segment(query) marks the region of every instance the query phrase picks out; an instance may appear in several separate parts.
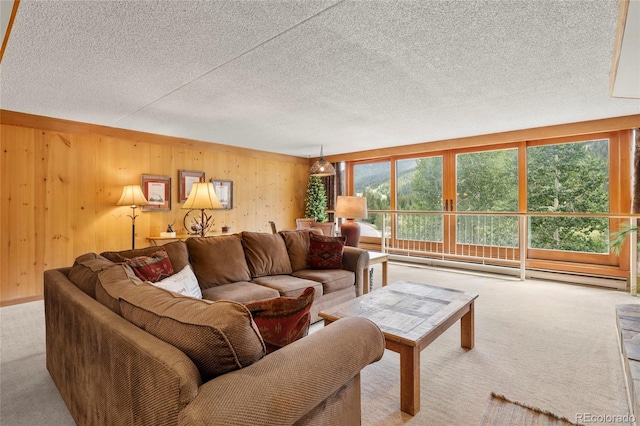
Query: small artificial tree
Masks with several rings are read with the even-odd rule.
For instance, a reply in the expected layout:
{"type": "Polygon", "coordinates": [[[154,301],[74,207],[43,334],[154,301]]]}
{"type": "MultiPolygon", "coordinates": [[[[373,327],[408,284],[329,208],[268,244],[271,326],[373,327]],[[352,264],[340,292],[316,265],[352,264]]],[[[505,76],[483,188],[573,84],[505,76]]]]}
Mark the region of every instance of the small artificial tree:
{"type": "Polygon", "coordinates": [[[312,218],[316,220],[316,222],[327,222],[327,217],[326,213],[327,199],[325,189],[320,177],[314,176],[310,176],[305,199],[305,218],[312,218]]]}

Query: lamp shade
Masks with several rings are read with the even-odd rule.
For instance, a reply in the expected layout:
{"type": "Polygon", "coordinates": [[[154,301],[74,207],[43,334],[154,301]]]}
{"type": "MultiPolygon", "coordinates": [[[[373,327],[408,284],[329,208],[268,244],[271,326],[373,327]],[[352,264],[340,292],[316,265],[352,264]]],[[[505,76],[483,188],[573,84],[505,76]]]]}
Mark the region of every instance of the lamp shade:
{"type": "Polygon", "coordinates": [[[323,154],[323,147],[321,146],[320,160],[318,160],[311,166],[309,171],[310,175],[319,177],[330,176],[337,174],[336,173],[334,166],[326,160],[324,159],[323,154]]]}
{"type": "Polygon", "coordinates": [[[128,205],[129,206],[143,206],[149,204],[143,193],[140,185],[126,185],[123,189],[123,191],[120,199],[117,203],[118,206],[128,205]]]}
{"type": "Polygon", "coordinates": [[[189,195],[186,201],[182,206],[183,209],[221,209],[222,205],[216,195],[213,184],[210,182],[197,182],[192,185],[189,195]]]}
{"type": "Polygon", "coordinates": [[[367,200],[365,197],[351,196],[338,196],[337,199],[336,209],[335,213],[337,217],[343,218],[356,219],[367,218],[368,214],[367,207],[367,200]]]}

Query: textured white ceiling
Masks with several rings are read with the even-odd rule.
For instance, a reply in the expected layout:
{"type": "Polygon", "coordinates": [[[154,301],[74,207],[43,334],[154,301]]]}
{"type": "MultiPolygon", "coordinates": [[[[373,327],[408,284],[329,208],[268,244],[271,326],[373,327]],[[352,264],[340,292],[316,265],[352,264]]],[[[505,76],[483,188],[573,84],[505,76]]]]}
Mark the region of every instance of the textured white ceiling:
{"type": "Polygon", "coordinates": [[[9,110],[301,156],[317,156],[322,143],[326,155],[640,113],[640,100],[609,97],[609,80],[619,0],[539,0],[305,1],[21,1],[0,70],[0,108],[9,110]]]}

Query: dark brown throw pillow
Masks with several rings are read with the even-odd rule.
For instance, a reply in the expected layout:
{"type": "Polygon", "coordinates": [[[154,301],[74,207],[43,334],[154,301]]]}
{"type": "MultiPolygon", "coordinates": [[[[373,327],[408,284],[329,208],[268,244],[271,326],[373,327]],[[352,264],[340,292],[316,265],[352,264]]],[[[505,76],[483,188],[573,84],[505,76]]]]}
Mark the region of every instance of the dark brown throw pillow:
{"type": "Polygon", "coordinates": [[[259,330],[266,347],[268,354],[307,335],[310,322],[310,310],[313,300],[315,291],[313,287],[309,287],[298,297],[283,297],[253,302],[246,304],[253,317],[253,319],[259,330]]]}
{"type": "Polygon", "coordinates": [[[131,267],[137,277],[144,281],[148,281],[153,283],[157,282],[174,274],[174,270],[166,250],[162,249],[149,256],[140,256],[129,259],[128,257],[124,259],[127,265],[131,267]]]}
{"type": "Polygon", "coordinates": [[[313,233],[309,235],[309,266],[313,269],[338,269],[342,268],[342,263],[343,251],[346,239],[346,237],[333,237],[318,235],[313,233]]]}

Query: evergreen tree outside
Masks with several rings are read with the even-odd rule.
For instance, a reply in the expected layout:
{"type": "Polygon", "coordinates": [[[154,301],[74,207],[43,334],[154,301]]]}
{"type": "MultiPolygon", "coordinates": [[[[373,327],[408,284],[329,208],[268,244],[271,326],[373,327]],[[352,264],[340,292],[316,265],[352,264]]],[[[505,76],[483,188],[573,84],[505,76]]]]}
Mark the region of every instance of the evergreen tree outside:
{"type": "MultiPolygon", "coordinates": [[[[609,213],[609,140],[601,140],[540,146],[527,148],[528,190],[528,208],[529,212],[572,213],[609,213]]],[[[609,222],[607,218],[571,217],[543,217],[530,218],[530,247],[544,249],[604,253],[608,253],[609,222]]]]}
{"type": "MultiPolygon", "coordinates": [[[[390,165],[389,161],[377,163],[363,164],[354,166],[354,179],[355,195],[362,196],[367,198],[368,210],[386,210],[390,209],[390,165]]],[[[361,219],[362,222],[366,222],[372,224],[377,230],[382,230],[382,215],[370,212],[367,219],[361,219]]]]}
{"type": "MultiPolygon", "coordinates": [[[[396,161],[398,173],[397,179],[398,191],[397,202],[399,210],[432,211],[442,211],[443,187],[443,156],[435,156],[426,158],[402,160],[396,161]],[[409,164],[414,164],[409,173],[402,172],[410,169],[409,164]]],[[[399,239],[413,239],[421,241],[444,241],[443,215],[432,215],[398,214],[398,227],[397,234],[399,239]]]]}
{"type": "Polygon", "coordinates": [[[327,204],[327,199],[325,189],[321,178],[316,176],[310,176],[309,179],[305,200],[305,218],[312,218],[316,220],[316,222],[327,222],[326,208],[327,204]]]}
{"type": "MultiPolygon", "coordinates": [[[[518,150],[512,149],[507,149],[457,154],[456,159],[456,211],[463,212],[518,212],[518,150]]],[[[463,244],[486,245],[505,247],[518,247],[518,220],[516,216],[461,215],[457,217],[456,241],[463,244]]]]}

